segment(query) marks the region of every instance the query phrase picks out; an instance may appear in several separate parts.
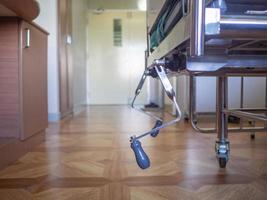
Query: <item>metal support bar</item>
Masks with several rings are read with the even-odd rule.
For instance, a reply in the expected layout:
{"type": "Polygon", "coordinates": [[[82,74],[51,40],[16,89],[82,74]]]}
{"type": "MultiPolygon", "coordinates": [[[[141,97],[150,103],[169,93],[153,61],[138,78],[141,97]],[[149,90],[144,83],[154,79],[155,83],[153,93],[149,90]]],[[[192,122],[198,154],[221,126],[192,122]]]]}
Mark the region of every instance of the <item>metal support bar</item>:
{"type": "Polygon", "coordinates": [[[197,126],[196,111],[196,77],[192,76],[190,76],[189,97],[189,116],[191,125],[194,130],[198,132],[206,134],[210,133],[214,133],[216,132],[216,128],[207,128],[203,129],[197,126]]]}
{"type": "MultiPolygon", "coordinates": [[[[240,108],[243,109],[244,107],[244,78],[242,75],[241,80],[241,84],[240,88],[241,86],[240,91],[240,108]]],[[[241,117],[240,122],[240,129],[244,128],[243,127],[244,121],[241,117]]]]}
{"type": "Polygon", "coordinates": [[[262,115],[248,112],[246,112],[238,110],[224,110],[224,113],[228,115],[232,115],[237,117],[244,118],[252,120],[267,122],[267,117],[266,115],[262,115]]]}
{"type": "Polygon", "coordinates": [[[227,162],[229,158],[229,150],[230,152],[228,137],[228,123],[227,116],[224,112],[225,108],[226,110],[228,106],[228,78],[224,76],[219,76],[218,78],[217,76],[216,103],[216,114],[217,124],[216,122],[217,135],[218,139],[215,146],[215,149],[219,163],[221,168],[225,168],[227,162]]]}
{"type": "Polygon", "coordinates": [[[132,108],[150,117],[156,120],[162,121],[162,119],[158,117],[147,112],[145,112],[145,110],[141,108],[135,106],[135,102],[143,87],[148,75],[149,75],[149,71],[150,70],[146,69],[145,70],[140,81],[139,82],[139,83],[135,92],[135,97],[134,97],[132,102],[131,105],[132,108]]]}
{"type": "MultiPolygon", "coordinates": [[[[265,106],[267,109],[267,77],[265,77],[265,106]]],[[[266,124],[265,122],[264,127],[267,128],[267,123],[266,124]]],[[[266,111],[265,113],[267,113],[266,111]]]]}
{"type": "Polygon", "coordinates": [[[208,134],[214,133],[216,132],[216,128],[207,128],[203,129],[197,126],[196,111],[196,77],[194,76],[190,76],[189,91],[189,117],[192,128],[196,131],[201,133],[208,134]]]}
{"type": "Polygon", "coordinates": [[[218,137],[219,140],[223,141],[227,140],[228,136],[228,130],[227,132],[228,123],[227,116],[224,112],[225,108],[226,110],[228,106],[227,98],[228,94],[228,84],[227,77],[221,76],[223,77],[217,77],[217,85],[216,104],[216,115],[217,121],[216,125],[218,137]]]}
{"type": "MultiPolygon", "coordinates": [[[[196,77],[192,76],[190,76],[190,89],[189,94],[190,92],[189,99],[189,112],[190,122],[193,129],[198,132],[205,134],[213,134],[217,132],[216,128],[201,128],[197,125],[196,112],[195,106],[196,96],[196,77]]],[[[267,131],[267,127],[243,127],[243,126],[239,128],[228,128],[228,132],[235,132],[233,133],[242,132],[263,132],[267,131]]],[[[240,111],[255,112],[266,112],[267,110],[266,108],[262,109],[258,108],[242,108],[244,109],[239,109],[240,111]]]]}
{"type": "Polygon", "coordinates": [[[230,110],[235,110],[247,112],[260,113],[264,113],[262,112],[266,113],[267,112],[267,108],[239,108],[241,109],[237,108],[239,109],[232,109],[230,110]]]}
{"type": "MultiPolygon", "coordinates": [[[[135,97],[132,103],[132,107],[135,108],[134,103],[137,97],[140,93],[145,81],[147,76],[150,75],[155,78],[159,78],[167,95],[172,101],[176,110],[177,115],[176,118],[168,122],[163,123],[163,120],[157,120],[155,125],[153,129],[148,132],[145,133],[136,137],[137,136],[132,136],[130,140],[131,147],[135,155],[136,161],[139,166],[141,169],[145,169],[149,167],[150,165],[150,160],[149,158],[142,147],[142,143],[138,140],[149,135],[152,137],[156,137],[159,133],[160,130],[164,128],[174,124],[181,120],[181,115],[182,117],[181,111],[176,99],[176,95],[174,90],[167,76],[163,66],[165,65],[165,61],[163,60],[159,60],[161,61],[156,60],[154,64],[149,70],[147,67],[139,83],[135,93],[135,97]]],[[[146,112],[142,111],[143,113],[147,114],[146,112]]]]}
{"type": "MultiPolygon", "coordinates": [[[[160,130],[176,123],[181,120],[181,118],[182,114],[179,106],[177,102],[176,97],[175,91],[174,91],[162,65],[155,65],[155,69],[159,78],[163,86],[166,93],[170,99],[174,103],[175,109],[176,107],[177,116],[176,118],[168,122],[162,124],[161,126],[155,127],[150,131],[143,134],[139,136],[133,136],[131,139],[131,141],[136,140],[138,140],[152,133],[160,130]]],[[[139,92],[136,92],[137,96],[140,93],[140,88],[143,88],[141,87],[144,83],[144,82],[145,78],[142,78],[136,91],[139,91],[139,92]]],[[[134,100],[132,104],[132,105],[134,109],[134,100]]],[[[136,100],[136,97],[135,98],[136,100]]]]}
{"type": "Polygon", "coordinates": [[[193,57],[197,57],[202,56],[204,55],[205,35],[205,0],[192,0],[191,3],[191,26],[190,49],[190,55],[193,57]]]}

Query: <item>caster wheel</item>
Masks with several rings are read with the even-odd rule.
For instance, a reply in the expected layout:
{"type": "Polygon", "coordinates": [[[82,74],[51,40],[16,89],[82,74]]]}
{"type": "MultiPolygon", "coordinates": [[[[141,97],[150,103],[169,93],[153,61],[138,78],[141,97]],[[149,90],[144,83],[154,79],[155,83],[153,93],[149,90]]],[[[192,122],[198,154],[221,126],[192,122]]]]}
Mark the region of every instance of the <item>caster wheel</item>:
{"type": "Polygon", "coordinates": [[[255,134],[251,134],[250,137],[252,140],[255,140],[255,134]]]}
{"type": "Polygon", "coordinates": [[[227,163],[227,159],[225,158],[219,158],[219,162],[220,168],[226,168],[227,163]]]}

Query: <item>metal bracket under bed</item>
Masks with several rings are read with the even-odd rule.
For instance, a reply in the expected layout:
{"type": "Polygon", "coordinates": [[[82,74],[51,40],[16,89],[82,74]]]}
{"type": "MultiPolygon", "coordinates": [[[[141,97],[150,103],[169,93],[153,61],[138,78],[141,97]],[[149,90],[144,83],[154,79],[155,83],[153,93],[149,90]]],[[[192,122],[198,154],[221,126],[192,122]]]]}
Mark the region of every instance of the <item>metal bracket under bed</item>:
{"type": "MultiPolygon", "coordinates": [[[[228,77],[223,74],[217,77],[216,92],[216,128],[210,128],[212,129],[204,128],[198,128],[197,121],[195,117],[195,102],[196,98],[195,77],[191,76],[190,79],[190,103],[189,107],[190,113],[190,121],[193,128],[198,132],[207,134],[208,133],[217,133],[218,140],[216,141],[215,148],[216,155],[219,162],[220,168],[225,168],[229,159],[230,149],[230,143],[228,139],[228,132],[250,132],[253,140],[255,137],[255,132],[262,132],[267,131],[266,125],[263,127],[251,127],[243,128],[243,124],[242,120],[239,128],[228,128],[228,116],[230,115],[244,119],[252,120],[253,121],[252,125],[255,126],[255,121],[267,122],[267,115],[256,114],[255,112],[261,112],[266,113],[267,109],[266,108],[260,109],[244,109],[243,104],[242,93],[241,96],[241,109],[228,109],[228,77]]],[[[241,88],[241,92],[243,92],[243,88],[241,88]]]]}
{"type": "MultiPolygon", "coordinates": [[[[240,125],[239,127],[229,128],[228,126],[228,132],[249,132],[251,136],[251,139],[255,139],[255,132],[265,132],[267,131],[267,127],[266,126],[262,127],[255,127],[255,121],[264,121],[266,117],[267,116],[261,115],[257,115],[256,120],[255,118],[255,114],[253,113],[267,113],[267,108],[244,108],[244,77],[241,77],[241,88],[240,109],[225,110],[228,116],[234,116],[240,118],[240,125]],[[243,118],[245,118],[251,121],[251,127],[244,127],[243,124],[243,118]],[[245,112],[245,115],[241,115],[244,114],[245,112]]],[[[217,132],[216,127],[214,128],[202,128],[198,126],[198,121],[196,117],[197,114],[196,109],[196,77],[194,76],[190,76],[190,88],[189,103],[190,101],[189,110],[190,121],[192,128],[198,132],[205,134],[212,134],[217,132]]],[[[267,78],[266,80],[266,91],[267,89],[267,78]]],[[[266,98],[267,100],[267,96],[266,94],[266,98]]]]}
{"type": "MultiPolygon", "coordinates": [[[[138,164],[141,169],[147,169],[150,165],[150,160],[146,153],[145,153],[139,140],[149,135],[155,138],[159,133],[159,131],[180,121],[182,115],[181,110],[177,102],[175,92],[168,78],[166,70],[164,66],[166,62],[163,58],[163,60],[156,60],[151,68],[146,68],[139,83],[135,93],[135,96],[132,103],[132,108],[133,108],[155,119],[156,123],[153,129],[141,135],[131,137],[130,143],[133,150],[138,164]],[[140,93],[148,76],[152,76],[154,78],[159,78],[167,95],[172,101],[176,109],[177,117],[171,121],[163,123],[164,120],[134,105],[136,99],[140,93]]],[[[231,115],[241,118],[251,119],[249,120],[267,122],[267,116],[253,113],[250,112],[266,112],[267,109],[240,109],[228,110],[228,76],[222,75],[217,77],[217,89],[216,102],[217,106],[216,111],[216,128],[208,129],[198,127],[195,118],[195,97],[196,93],[195,86],[195,76],[191,74],[190,79],[190,121],[193,128],[200,133],[213,133],[217,132],[218,136],[218,139],[215,144],[215,150],[218,161],[221,168],[225,168],[229,159],[230,145],[228,138],[228,132],[250,132],[253,140],[255,136],[255,132],[260,132],[267,131],[267,127],[257,127],[245,128],[241,126],[240,128],[228,128],[228,116],[231,115]]]]}
{"type": "Polygon", "coordinates": [[[164,68],[163,66],[165,62],[164,61],[156,60],[153,66],[153,67],[145,69],[145,70],[139,83],[135,93],[135,97],[134,98],[131,107],[151,117],[156,120],[155,127],[151,130],[138,136],[132,136],[130,140],[131,144],[131,147],[134,151],[137,163],[141,169],[145,169],[149,167],[150,165],[150,160],[146,153],[145,153],[139,140],[149,135],[153,137],[157,137],[161,129],[165,128],[174,124],[180,121],[182,117],[181,109],[180,108],[177,102],[175,92],[168,78],[164,68]],[[134,104],[136,99],[140,93],[146,80],[147,76],[151,76],[155,78],[159,78],[167,95],[173,103],[175,107],[176,111],[177,114],[175,119],[171,120],[172,121],[165,122],[160,118],[150,113],[149,113],[142,109],[135,106],[134,104]]]}

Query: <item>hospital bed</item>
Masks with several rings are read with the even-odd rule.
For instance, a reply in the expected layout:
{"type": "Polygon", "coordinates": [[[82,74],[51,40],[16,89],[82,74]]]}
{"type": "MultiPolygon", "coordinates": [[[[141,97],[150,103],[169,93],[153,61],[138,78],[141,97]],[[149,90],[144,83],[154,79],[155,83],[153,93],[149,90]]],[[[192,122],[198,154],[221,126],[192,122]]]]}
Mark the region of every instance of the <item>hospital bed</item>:
{"type": "MultiPolygon", "coordinates": [[[[225,168],[229,159],[230,145],[228,137],[228,132],[250,132],[267,131],[266,127],[244,128],[228,128],[228,124],[227,120],[229,115],[254,121],[267,122],[266,108],[260,109],[228,109],[228,77],[233,76],[267,76],[267,0],[166,0],[160,10],[154,22],[150,27],[148,33],[148,48],[146,56],[146,67],[135,93],[135,97],[131,106],[156,119],[155,127],[146,133],[136,136],[131,137],[130,143],[135,155],[138,164],[140,168],[145,169],[150,166],[150,162],[149,158],[143,149],[140,139],[147,136],[157,137],[161,129],[176,123],[181,120],[181,110],[177,101],[175,92],[169,80],[169,76],[185,74],[190,77],[190,120],[193,128],[198,131],[204,133],[209,133],[216,132],[218,136],[215,146],[216,155],[221,168],[225,168]],[[167,95],[172,101],[176,109],[177,117],[169,122],[165,122],[161,119],[135,106],[134,103],[141,91],[144,83],[149,76],[160,80],[167,95]],[[196,85],[196,76],[213,76],[217,77],[216,94],[216,128],[212,129],[204,129],[198,127],[195,119],[196,85]]],[[[153,0],[147,2],[153,4],[153,0]]]]}

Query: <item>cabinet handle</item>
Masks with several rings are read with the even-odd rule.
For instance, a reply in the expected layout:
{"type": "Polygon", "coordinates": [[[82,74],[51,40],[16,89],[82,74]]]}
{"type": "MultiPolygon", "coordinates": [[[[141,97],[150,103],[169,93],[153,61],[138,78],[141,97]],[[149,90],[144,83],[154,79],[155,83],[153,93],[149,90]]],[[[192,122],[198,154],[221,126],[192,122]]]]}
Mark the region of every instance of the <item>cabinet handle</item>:
{"type": "Polygon", "coordinates": [[[30,39],[31,35],[30,36],[31,32],[29,28],[26,28],[25,31],[26,37],[26,41],[25,48],[30,48],[30,41],[31,37],[30,39]]]}

